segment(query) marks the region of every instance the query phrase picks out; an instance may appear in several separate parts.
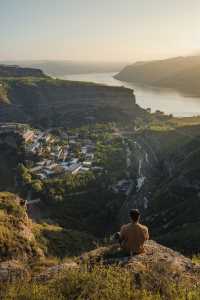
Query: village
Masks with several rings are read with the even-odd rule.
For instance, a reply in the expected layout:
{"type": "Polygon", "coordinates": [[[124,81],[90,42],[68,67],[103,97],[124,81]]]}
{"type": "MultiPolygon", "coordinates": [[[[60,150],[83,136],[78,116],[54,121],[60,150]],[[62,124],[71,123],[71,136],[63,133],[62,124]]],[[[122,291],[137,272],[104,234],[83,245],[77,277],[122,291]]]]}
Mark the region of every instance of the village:
{"type": "MultiPolygon", "coordinates": [[[[40,180],[45,180],[51,178],[63,177],[66,174],[70,174],[75,175],[81,173],[92,172],[100,174],[107,171],[96,159],[96,141],[89,138],[90,136],[81,134],[78,130],[73,132],[62,129],[57,129],[55,134],[55,129],[42,130],[33,128],[25,124],[19,124],[12,123],[8,124],[0,124],[0,133],[4,132],[17,132],[23,139],[28,163],[27,163],[29,171],[34,177],[40,180]]],[[[113,184],[112,184],[111,189],[116,193],[124,193],[127,197],[131,193],[133,186],[133,181],[128,178],[122,178],[113,184]]],[[[130,161],[127,165],[127,170],[130,166],[130,161]]],[[[98,135],[98,131],[94,133],[98,135]]],[[[113,135],[115,138],[115,133],[113,135]]]]}
{"type": "Polygon", "coordinates": [[[27,130],[23,135],[26,145],[26,151],[33,154],[36,154],[41,160],[35,163],[35,165],[30,169],[31,173],[35,175],[41,179],[45,179],[49,177],[59,176],[65,173],[69,173],[74,175],[78,173],[82,173],[87,172],[91,170],[99,171],[103,171],[103,169],[94,165],[94,160],[95,144],[91,140],[87,139],[81,139],[78,134],[73,135],[69,135],[64,132],[60,132],[60,135],[55,136],[51,134],[50,130],[44,131],[39,131],[27,130]]]}

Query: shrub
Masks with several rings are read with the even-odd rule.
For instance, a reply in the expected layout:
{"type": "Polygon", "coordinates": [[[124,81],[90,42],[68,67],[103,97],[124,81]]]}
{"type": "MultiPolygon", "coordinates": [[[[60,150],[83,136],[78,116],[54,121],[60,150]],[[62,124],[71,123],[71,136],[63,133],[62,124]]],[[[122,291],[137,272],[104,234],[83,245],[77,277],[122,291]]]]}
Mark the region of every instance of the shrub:
{"type": "Polygon", "coordinates": [[[81,271],[76,269],[66,271],[57,276],[55,279],[48,282],[38,283],[34,282],[30,283],[25,283],[15,284],[2,288],[0,296],[4,297],[5,300],[47,300],[45,299],[54,300],[59,299],[100,300],[159,300],[163,299],[170,300],[200,300],[200,290],[196,289],[187,290],[183,287],[179,287],[171,285],[165,285],[165,289],[160,290],[159,285],[155,291],[153,285],[151,289],[147,289],[137,288],[133,273],[125,269],[114,266],[110,267],[105,267],[100,265],[89,271],[83,268],[81,271]]]}

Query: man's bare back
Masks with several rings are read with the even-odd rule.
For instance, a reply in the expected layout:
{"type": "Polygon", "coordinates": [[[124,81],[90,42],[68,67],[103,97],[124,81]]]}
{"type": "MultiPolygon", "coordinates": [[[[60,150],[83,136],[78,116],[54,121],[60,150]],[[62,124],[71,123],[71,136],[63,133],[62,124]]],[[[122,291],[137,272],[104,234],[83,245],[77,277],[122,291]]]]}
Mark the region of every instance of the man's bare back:
{"type": "Polygon", "coordinates": [[[121,247],[126,253],[133,254],[139,254],[143,252],[144,252],[144,245],[145,241],[149,239],[149,235],[148,228],[145,226],[139,223],[140,215],[139,211],[136,209],[134,209],[130,211],[130,213],[131,223],[122,226],[119,235],[119,239],[121,247]]]}

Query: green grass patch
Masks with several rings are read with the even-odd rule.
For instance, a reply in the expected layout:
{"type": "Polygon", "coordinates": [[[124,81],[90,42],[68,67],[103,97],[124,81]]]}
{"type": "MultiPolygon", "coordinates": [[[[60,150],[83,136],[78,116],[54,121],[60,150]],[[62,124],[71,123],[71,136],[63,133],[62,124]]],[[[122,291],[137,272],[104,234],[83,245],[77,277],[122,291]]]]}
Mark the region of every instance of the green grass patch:
{"type": "Polygon", "coordinates": [[[200,264],[200,254],[196,254],[198,255],[194,255],[192,258],[193,263],[198,264],[200,264]]]}

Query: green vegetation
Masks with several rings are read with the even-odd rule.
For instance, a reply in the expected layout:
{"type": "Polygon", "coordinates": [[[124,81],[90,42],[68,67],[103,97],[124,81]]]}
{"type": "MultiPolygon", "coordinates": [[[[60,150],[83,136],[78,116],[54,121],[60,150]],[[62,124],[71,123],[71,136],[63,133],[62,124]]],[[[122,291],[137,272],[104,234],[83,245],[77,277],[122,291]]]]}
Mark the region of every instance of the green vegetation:
{"type": "Polygon", "coordinates": [[[91,172],[86,174],[70,175],[65,176],[63,179],[55,179],[49,180],[44,183],[44,188],[40,196],[43,200],[44,207],[43,210],[48,210],[51,219],[66,229],[70,229],[87,232],[93,235],[103,237],[115,228],[117,224],[117,215],[120,207],[124,200],[123,195],[116,195],[104,187],[105,178],[101,177],[95,177],[91,172]],[[112,227],[109,220],[112,219],[112,227]]]}
{"type": "Polygon", "coordinates": [[[23,202],[14,195],[9,193],[3,192],[5,193],[0,193],[0,254],[1,260],[11,259],[18,258],[27,258],[25,259],[36,257],[38,254],[38,246],[35,240],[31,230],[32,225],[27,216],[25,210],[23,206],[23,202]]]}
{"type": "Polygon", "coordinates": [[[0,81],[0,103],[9,103],[8,94],[8,93],[7,89],[6,84],[0,81]]]}
{"type": "Polygon", "coordinates": [[[178,286],[166,277],[160,275],[159,269],[151,273],[142,274],[142,279],[138,282],[136,275],[125,269],[118,267],[110,267],[96,266],[91,271],[70,270],[60,274],[54,279],[48,282],[40,283],[35,282],[31,283],[21,282],[8,286],[2,285],[0,295],[6,300],[31,300],[35,299],[40,300],[77,299],[82,300],[87,299],[94,300],[98,299],[121,300],[162,300],[166,299],[171,300],[198,300],[200,296],[200,292],[198,288],[188,288],[184,286],[184,282],[178,286]]]}
{"type": "MultiPolygon", "coordinates": [[[[28,156],[23,154],[23,143],[19,140],[4,137],[10,146],[5,146],[4,142],[0,146],[2,163],[0,167],[2,171],[2,190],[11,186],[16,174],[12,169],[17,168],[18,172],[16,189],[25,199],[30,191],[33,199],[39,198],[42,200],[39,206],[40,213],[36,220],[48,223],[49,218],[53,224],[58,224],[61,228],[60,232],[65,235],[65,230],[70,230],[87,233],[96,238],[102,238],[119,229],[119,218],[120,211],[126,198],[123,194],[115,194],[111,188],[121,179],[126,178],[126,148],[120,133],[124,128],[118,129],[116,123],[102,123],[104,124],[89,125],[67,131],[71,135],[78,136],[74,149],[75,157],[81,158],[81,139],[91,141],[95,146],[94,151],[94,165],[101,168],[99,173],[92,169],[86,173],[70,174],[63,174],[45,179],[40,179],[29,170],[32,166],[31,161],[40,161],[36,156],[28,156]],[[11,178],[11,174],[13,179],[10,183],[6,178],[11,178]],[[19,165],[20,161],[25,163],[19,165]]],[[[134,139],[138,140],[145,149],[155,152],[157,162],[152,166],[150,178],[147,189],[152,195],[151,206],[145,212],[152,234],[159,241],[171,247],[190,253],[195,253],[199,251],[198,241],[199,231],[199,218],[198,214],[199,208],[198,183],[200,142],[199,137],[199,117],[178,119],[169,116],[165,116],[160,113],[152,114],[151,121],[136,131],[135,135],[127,139],[131,152],[132,165],[130,171],[133,179],[137,177],[138,167],[138,153],[135,149],[134,139]],[[162,213],[157,215],[158,210],[162,213]]],[[[59,129],[53,133],[59,136],[59,129]]],[[[126,128],[130,133],[133,128],[126,128]]],[[[65,253],[70,253],[68,247],[65,253]]],[[[55,254],[60,257],[59,251],[55,254]]]]}
{"type": "Polygon", "coordinates": [[[53,257],[62,259],[69,256],[80,255],[81,253],[94,247],[95,238],[87,233],[81,232],[74,230],[67,230],[57,225],[43,224],[32,223],[26,213],[26,209],[24,205],[24,201],[13,194],[6,192],[0,192],[0,256],[2,261],[16,258],[17,259],[22,259],[30,264],[31,263],[37,263],[37,260],[44,254],[46,258],[53,257]]]}
{"type": "Polygon", "coordinates": [[[115,180],[120,179],[126,176],[125,174],[126,168],[126,154],[125,149],[122,143],[121,139],[117,140],[109,142],[111,143],[106,145],[100,142],[97,142],[96,149],[96,153],[95,158],[98,165],[106,170],[107,174],[106,173],[107,178],[110,182],[111,183],[115,182],[115,180]]]}
{"type": "Polygon", "coordinates": [[[192,261],[196,264],[200,264],[200,255],[196,255],[192,257],[192,261]]]}
{"type": "MultiPolygon", "coordinates": [[[[94,126],[85,126],[78,129],[71,129],[68,133],[72,135],[78,135],[80,140],[86,141],[89,139],[95,145],[93,150],[94,158],[93,164],[101,170],[96,172],[95,168],[83,173],[72,174],[66,173],[40,180],[30,171],[31,159],[37,159],[37,157],[31,157],[28,163],[26,159],[26,166],[20,163],[17,169],[17,181],[18,185],[17,189],[23,197],[27,197],[27,194],[31,192],[33,198],[38,198],[42,199],[42,207],[40,210],[45,212],[44,219],[47,217],[45,215],[48,211],[48,216],[57,224],[66,229],[70,229],[87,232],[95,236],[102,237],[116,229],[118,212],[125,198],[123,194],[116,195],[110,187],[120,179],[126,178],[126,154],[124,145],[121,137],[113,136],[113,124],[98,124],[94,126]],[[109,221],[109,219],[113,219],[112,226],[109,221]]],[[[81,159],[80,144],[77,142],[73,147],[73,155],[81,159]]]]}
{"type": "MultiPolygon", "coordinates": [[[[37,223],[33,223],[27,216],[25,202],[15,195],[8,193],[0,193],[0,257],[3,263],[15,259],[23,262],[31,275],[37,275],[52,266],[69,259],[74,262],[73,257],[91,249],[112,233],[118,230],[123,206],[127,198],[123,192],[114,193],[113,188],[119,180],[129,177],[137,182],[138,174],[138,161],[142,161],[143,154],[148,154],[145,159],[147,164],[140,172],[146,171],[145,178],[145,190],[135,195],[137,186],[132,191],[131,200],[138,195],[138,204],[144,197],[143,192],[147,191],[151,198],[151,204],[144,213],[151,230],[151,235],[163,243],[191,254],[197,253],[192,262],[199,263],[199,239],[200,233],[199,212],[200,185],[199,181],[200,161],[200,141],[199,136],[200,118],[174,118],[159,111],[151,114],[130,103],[131,91],[123,88],[109,88],[94,84],[64,81],[40,76],[24,76],[17,78],[13,77],[2,78],[0,88],[0,101],[10,102],[9,110],[5,114],[6,118],[16,116],[17,120],[27,121],[39,127],[54,128],[51,133],[55,139],[55,145],[71,145],[67,138],[71,135],[77,137],[73,145],[66,148],[69,161],[77,157],[81,162],[85,160],[81,147],[85,145],[92,149],[88,154],[95,156],[89,163],[91,169],[75,174],[66,173],[61,167],[61,172],[49,172],[50,176],[43,176],[33,171],[33,167],[45,158],[49,159],[52,149],[46,140],[42,142],[46,151],[27,153],[22,137],[15,133],[1,133],[0,138],[0,189],[13,190],[26,198],[39,199],[36,206],[28,205],[27,211],[37,223]],[[127,167],[128,149],[130,156],[131,166],[127,167]],[[15,107],[20,107],[21,111],[15,111],[15,107]],[[57,137],[64,136],[64,142],[57,137]],[[120,93],[121,97],[116,97],[115,93],[120,93]]],[[[200,291],[189,282],[182,280],[181,276],[173,277],[170,269],[163,270],[163,265],[136,273],[126,268],[114,266],[110,267],[95,262],[96,266],[82,263],[79,269],[70,270],[59,274],[47,282],[26,280],[6,285],[0,285],[0,298],[13,300],[38,299],[87,299],[174,300],[199,300],[200,291]]],[[[49,161],[57,163],[57,157],[49,161]]],[[[75,262],[83,262],[76,258],[75,262]]]]}
{"type": "Polygon", "coordinates": [[[35,237],[40,247],[43,251],[46,257],[51,257],[63,259],[67,257],[78,255],[85,251],[91,250],[94,247],[95,239],[94,237],[86,233],[68,229],[67,230],[57,225],[53,225],[45,223],[41,224],[34,224],[33,231],[35,237]]]}

